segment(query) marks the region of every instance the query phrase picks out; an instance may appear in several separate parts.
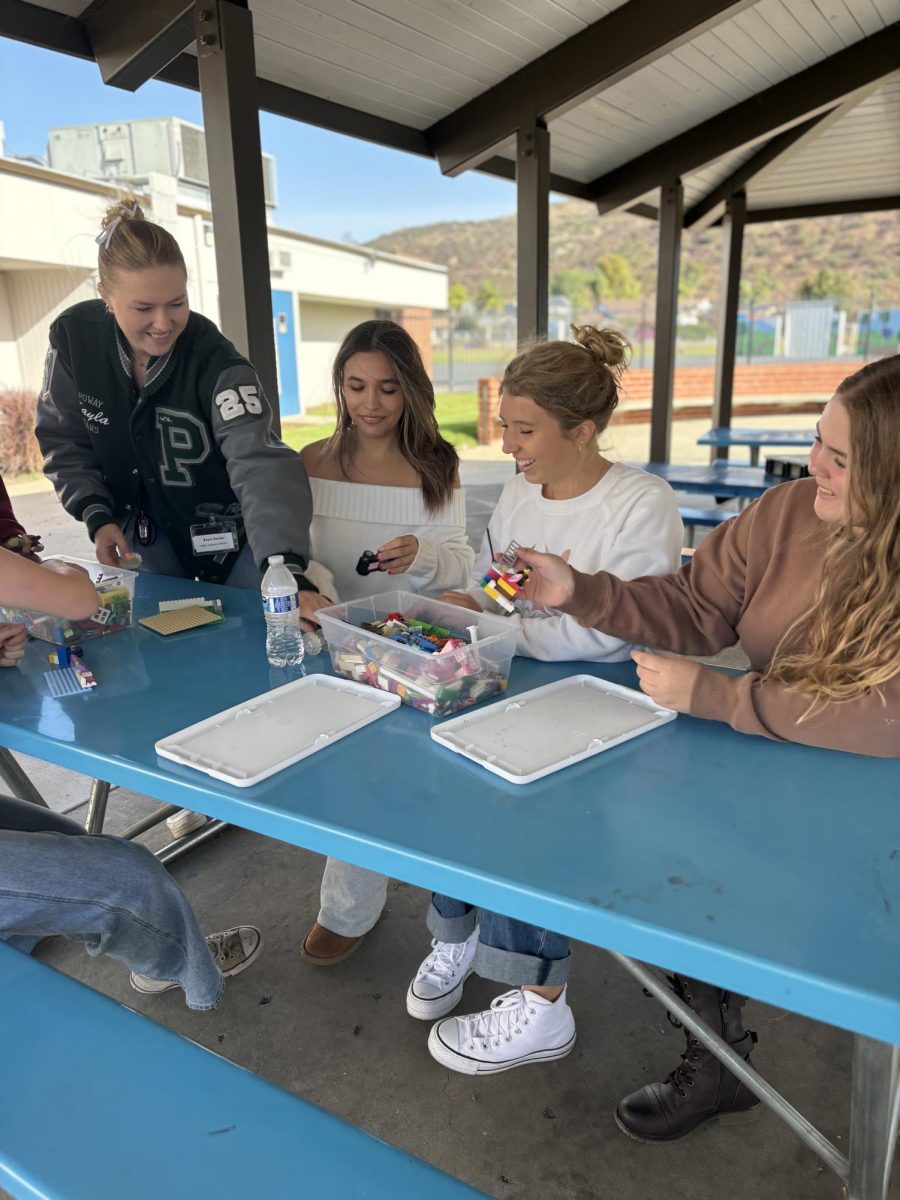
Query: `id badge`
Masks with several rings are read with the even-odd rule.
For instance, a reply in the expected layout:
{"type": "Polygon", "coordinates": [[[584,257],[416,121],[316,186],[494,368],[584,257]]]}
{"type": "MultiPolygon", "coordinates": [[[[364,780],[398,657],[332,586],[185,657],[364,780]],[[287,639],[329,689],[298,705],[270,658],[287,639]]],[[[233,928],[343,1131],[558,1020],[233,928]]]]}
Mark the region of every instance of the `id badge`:
{"type": "Polygon", "coordinates": [[[204,555],[223,555],[238,550],[239,546],[237,521],[227,518],[222,518],[189,526],[193,552],[197,556],[204,555]]]}

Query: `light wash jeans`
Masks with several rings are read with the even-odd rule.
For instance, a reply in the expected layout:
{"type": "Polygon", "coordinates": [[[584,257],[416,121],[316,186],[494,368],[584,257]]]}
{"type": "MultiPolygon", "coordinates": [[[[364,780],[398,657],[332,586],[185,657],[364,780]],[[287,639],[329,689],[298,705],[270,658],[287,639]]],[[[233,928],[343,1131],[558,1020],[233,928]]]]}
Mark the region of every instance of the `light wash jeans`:
{"type": "Polygon", "coordinates": [[[132,971],[161,980],[176,980],[183,988],[189,1008],[201,1010],[213,1009],[222,994],[224,981],[186,897],[159,861],[142,846],[116,837],[87,835],[77,822],[31,803],[0,795],[0,939],[28,954],[43,937],[59,935],[84,943],[89,955],[106,954],[123,962],[132,971]]]}
{"type": "Polygon", "coordinates": [[[486,910],[477,908],[445,895],[433,894],[426,919],[428,928],[437,940],[453,943],[463,942],[479,925],[479,939],[473,966],[479,976],[515,987],[524,984],[543,986],[562,986],[567,982],[571,960],[568,939],[551,931],[486,910]]]}
{"type": "Polygon", "coordinates": [[[388,877],[366,869],[328,857],[323,875],[320,893],[320,909],[317,922],[333,933],[348,937],[362,936],[371,930],[379,919],[385,905],[388,877]]]}

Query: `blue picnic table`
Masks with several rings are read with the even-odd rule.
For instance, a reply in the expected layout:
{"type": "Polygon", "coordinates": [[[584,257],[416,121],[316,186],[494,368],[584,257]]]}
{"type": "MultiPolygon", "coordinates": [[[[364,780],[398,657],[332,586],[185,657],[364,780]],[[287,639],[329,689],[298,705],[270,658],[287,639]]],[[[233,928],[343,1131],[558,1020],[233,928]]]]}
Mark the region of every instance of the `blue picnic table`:
{"type": "Polygon", "coordinates": [[[760,448],[764,446],[789,447],[799,450],[807,450],[813,443],[815,436],[815,429],[783,429],[765,428],[761,429],[730,427],[713,427],[697,439],[697,444],[728,448],[736,446],[749,446],[751,467],[758,465],[760,448]]]}
{"type": "Polygon", "coordinates": [[[682,465],[670,463],[645,462],[632,464],[667,481],[674,490],[726,497],[736,497],[748,500],[756,499],[769,488],[784,481],[779,478],[765,473],[762,468],[733,465],[723,460],[706,465],[682,465]]]}
{"type": "MultiPolygon", "coordinates": [[[[895,1098],[900,1070],[900,832],[897,816],[897,763],[740,735],[722,723],[683,716],[661,728],[524,787],[510,784],[431,740],[432,718],[405,706],[351,735],[353,743],[333,744],[250,788],[235,787],[156,755],[156,740],[286,682],[285,673],[268,668],[258,594],[204,584],[204,594],[223,599],[226,622],[164,640],[140,626],[86,644],[85,657],[99,684],[90,694],[53,698],[45,685],[46,645],[32,643],[19,670],[4,672],[0,717],[0,745],[213,817],[534,923],[605,948],[639,980],[652,983],[677,1013],[677,1003],[642,963],[653,963],[851,1031],[855,1047],[849,1159],[763,1082],[760,1094],[849,1185],[850,1200],[883,1200],[896,1128],[895,1098]]],[[[546,663],[516,658],[511,665],[509,695],[582,672],[635,687],[632,664],[546,663]]],[[[137,616],[157,611],[158,601],[190,595],[191,582],[143,574],[138,578],[137,616]]],[[[331,672],[327,654],[308,660],[306,672],[331,672]]],[[[0,1180],[9,1148],[0,1143],[0,1180]]],[[[762,472],[724,468],[752,479],[762,472]]]]}

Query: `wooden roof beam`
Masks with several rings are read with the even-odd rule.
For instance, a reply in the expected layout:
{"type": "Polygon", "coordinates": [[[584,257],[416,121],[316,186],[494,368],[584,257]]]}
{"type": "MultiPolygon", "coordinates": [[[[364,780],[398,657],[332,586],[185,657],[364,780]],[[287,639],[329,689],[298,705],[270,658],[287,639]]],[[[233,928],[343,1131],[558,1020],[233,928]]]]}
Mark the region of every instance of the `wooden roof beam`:
{"type": "Polygon", "coordinates": [[[548,119],[559,115],[752,5],[753,0],[631,0],[433,124],[426,133],[443,174],[454,176],[490,158],[498,146],[515,134],[523,117],[548,119]]]}
{"type": "Polygon", "coordinates": [[[591,193],[601,214],[626,206],[666,179],[682,175],[769,134],[775,135],[800,120],[815,115],[868,84],[894,71],[900,58],[900,22],[897,22],[754,96],[722,112],[598,178],[590,184],[591,193]]]}

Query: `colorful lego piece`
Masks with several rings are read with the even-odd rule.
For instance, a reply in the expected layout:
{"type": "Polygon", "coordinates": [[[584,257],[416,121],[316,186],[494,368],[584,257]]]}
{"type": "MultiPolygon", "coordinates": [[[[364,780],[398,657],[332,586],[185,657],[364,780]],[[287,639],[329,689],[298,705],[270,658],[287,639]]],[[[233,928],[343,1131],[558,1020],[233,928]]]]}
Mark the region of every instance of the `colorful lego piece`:
{"type": "Polygon", "coordinates": [[[531,573],[531,567],[514,568],[520,543],[512,541],[500,558],[492,562],[481,581],[481,586],[487,595],[492,599],[508,614],[515,612],[517,602],[521,599],[524,585],[531,573]]]}

